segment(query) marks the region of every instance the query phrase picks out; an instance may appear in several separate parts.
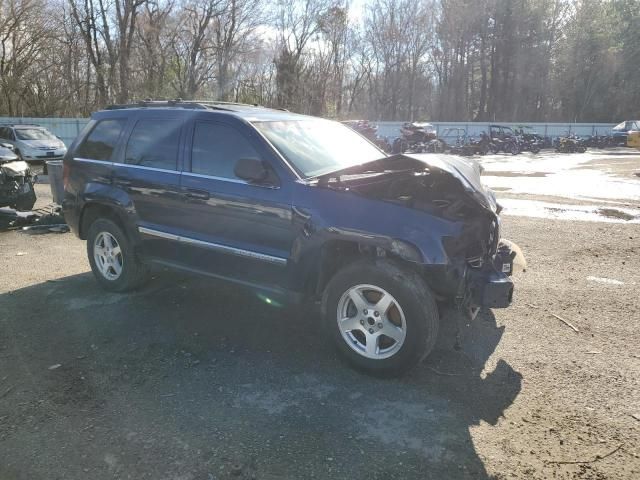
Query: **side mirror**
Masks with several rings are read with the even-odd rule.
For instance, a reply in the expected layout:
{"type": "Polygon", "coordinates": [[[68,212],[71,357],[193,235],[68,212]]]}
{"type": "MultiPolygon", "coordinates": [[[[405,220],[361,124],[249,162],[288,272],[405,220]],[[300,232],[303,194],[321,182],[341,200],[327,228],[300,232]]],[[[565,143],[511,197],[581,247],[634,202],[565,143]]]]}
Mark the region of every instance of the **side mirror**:
{"type": "Polygon", "coordinates": [[[249,158],[245,159],[239,159],[235,165],[234,172],[237,177],[250,183],[257,184],[262,184],[275,185],[276,183],[274,174],[271,171],[263,161],[253,158],[249,158]]]}

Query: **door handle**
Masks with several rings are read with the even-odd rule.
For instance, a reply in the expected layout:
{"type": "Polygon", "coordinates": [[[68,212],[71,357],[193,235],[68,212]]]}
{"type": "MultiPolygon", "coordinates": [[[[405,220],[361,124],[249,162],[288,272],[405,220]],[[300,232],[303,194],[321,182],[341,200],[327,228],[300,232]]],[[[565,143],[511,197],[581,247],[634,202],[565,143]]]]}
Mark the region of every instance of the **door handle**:
{"type": "Polygon", "coordinates": [[[208,191],[195,189],[187,189],[185,193],[185,196],[190,199],[203,200],[207,200],[211,197],[208,191]]]}

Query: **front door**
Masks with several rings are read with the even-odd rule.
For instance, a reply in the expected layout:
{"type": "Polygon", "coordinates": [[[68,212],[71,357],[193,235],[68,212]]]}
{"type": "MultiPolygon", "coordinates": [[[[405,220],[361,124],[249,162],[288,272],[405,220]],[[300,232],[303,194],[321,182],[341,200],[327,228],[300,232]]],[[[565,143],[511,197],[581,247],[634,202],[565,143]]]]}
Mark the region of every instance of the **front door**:
{"type": "Polygon", "coordinates": [[[273,179],[268,184],[254,185],[236,177],[234,173],[235,164],[240,159],[259,159],[268,163],[269,159],[265,158],[258,140],[249,133],[242,132],[237,126],[221,122],[195,121],[189,135],[187,159],[181,182],[182,192],[185,198],[183,230],[189,231],[186,241],[191,243],[189,262],[194,268],[203,269],[213,274],[251,284],[279,289],[284,285],[292,240],[291,191],[286,183],[280,182],[274,171],[273,179]]]}

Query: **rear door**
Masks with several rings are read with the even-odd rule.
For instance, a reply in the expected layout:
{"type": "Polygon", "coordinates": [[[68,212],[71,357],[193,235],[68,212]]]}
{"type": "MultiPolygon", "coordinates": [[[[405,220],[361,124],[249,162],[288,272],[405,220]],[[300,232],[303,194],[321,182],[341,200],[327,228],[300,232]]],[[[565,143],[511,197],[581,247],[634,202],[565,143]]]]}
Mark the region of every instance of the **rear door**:
{"type": "Polygon", "coordinates": [[[184,120],[178,116],[172,117],[168,115],[156,116],[149,115],[137,118],[131,128],[122,153],[122,162],[114,165],[114,185],[126,193],[130,202],[130,214],[134,216],[143,239],[145,255],[167,259],[180,258],[179,244],[176,240],[180,233],[179,227],[183,204],[180,190],[181,148],[184,120]]]}
{"type": "Polygon", "coordinates": [[[293,240],[290,183],[278,177],[276,160],[251,128],[218,121],[201,120],[193,123],[188,136],[185,170],[182,176],[182,190],[186,200],[183,219],[186,241],[190,243],[190,263],[196,268],[205,269],[211,273],[253,284],[279,286],[284,284],[287,264],[293,240]],[[234,168],[238,159],[260,159],[272,168],[273,178],[268,184],[254,185],[234,176],[234,168]]]}

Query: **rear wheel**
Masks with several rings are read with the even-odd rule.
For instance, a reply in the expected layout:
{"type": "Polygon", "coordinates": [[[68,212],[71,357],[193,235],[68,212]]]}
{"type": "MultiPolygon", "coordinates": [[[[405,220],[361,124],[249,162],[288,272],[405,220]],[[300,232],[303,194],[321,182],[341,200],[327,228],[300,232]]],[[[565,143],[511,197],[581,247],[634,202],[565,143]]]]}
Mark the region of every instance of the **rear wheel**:
{"type": "Polygon", "coordinates": [[[322,303],[325,324],[339,351],[353,366],[368,373],[385,376],[402,374],[416,365],[430,353],[436,341],[439,321],[436,304],[427,286],[418,275],[389,260],[362,260],[349,265],[335,275],[326,287],[322,303]]]}
{"type": "Polygon", "coordinates": [[[148,268],[138,257],[131,243],[120,227],[111,220],[102,218],[97,220],[90,226],[87,237],[87,251],[90,264],[95,277],[102,287],[110,291],[121,292],[133,290],[145,283],[148,277],[148,268]]]}

